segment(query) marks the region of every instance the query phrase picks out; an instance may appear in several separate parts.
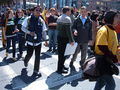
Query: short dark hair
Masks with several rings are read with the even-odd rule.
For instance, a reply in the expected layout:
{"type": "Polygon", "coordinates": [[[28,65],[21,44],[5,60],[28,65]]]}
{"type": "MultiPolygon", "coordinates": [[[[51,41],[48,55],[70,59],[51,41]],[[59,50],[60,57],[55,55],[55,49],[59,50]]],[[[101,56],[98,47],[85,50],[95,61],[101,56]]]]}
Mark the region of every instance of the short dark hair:
{"type": "Polygon", "coordinates": [[[33,8],[32,10],[34,11],[37,7],[38,8],[40,9],[40,12],[42,12],[42,7],[38,5],[34,7],[33,8]]]}
{"type": "Polygon", "coordinates": [[[105,14],[104,18],[105,24],[113,24],[115,15],[118,14],[114,11],[109,11],[105,14]]]}
{"type": "Polygon", "coordinates": [[[69,6],[65,6],[66,7],[63,7],[62,11],[65,15],[66,12],[71,10],[69,6]]]}
{"type": "Polygon", "coordinates": [[[90,15],[91,20],[96,21],[97,21],[97,17],[99,16],[98,13],[94,12],[96,13],[92,13],[91,17],[90,15]]]}
{"type": "Polygon", "coordinates": [[[81,9],[87,9],[87,7],[86,6],[82,6],[81,9]]]}

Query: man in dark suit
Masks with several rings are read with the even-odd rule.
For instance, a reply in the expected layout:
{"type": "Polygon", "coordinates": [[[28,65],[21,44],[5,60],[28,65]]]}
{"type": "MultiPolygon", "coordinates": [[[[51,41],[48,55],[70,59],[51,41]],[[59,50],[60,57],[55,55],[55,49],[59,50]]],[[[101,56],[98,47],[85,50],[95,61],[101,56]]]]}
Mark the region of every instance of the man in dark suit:
{"type": "Polygon", "coordinates": [[[78,43],[78,45],[74,55],[73,56],[70,63],[70,66],[73,66],[73,63],[76,59],[79,52],[81,51],[81,58],[80,62],[81,68],[82,66],[85,61],[88,47],[88,43],[90,43],[92,39],[92,23],[87,14],[87,8],[84,6],[82,6],[81,9],[80,15],[79,15],[75,21],[74,20],[73,27],[74,35],[76,36],[76,40],[78,43]]]}
{"type": "Polygon", "coordinates": [[[72,25],[71,21],[70,17],[69,17],[71,13],[70,8],[71,7],[65,6],[62,11],[64,13],[58,18],[57,23],[58,37],[58,64],[57,73],[62,74],[63,73],[67,73],[68,69],[68,68],[65,67],[64,64],[66,57],[65,55],[64,57],[64,54],[67,43],[71,43],[69,44],[74,45],[74,41],[71,28],[71,23],[72,25]]]}

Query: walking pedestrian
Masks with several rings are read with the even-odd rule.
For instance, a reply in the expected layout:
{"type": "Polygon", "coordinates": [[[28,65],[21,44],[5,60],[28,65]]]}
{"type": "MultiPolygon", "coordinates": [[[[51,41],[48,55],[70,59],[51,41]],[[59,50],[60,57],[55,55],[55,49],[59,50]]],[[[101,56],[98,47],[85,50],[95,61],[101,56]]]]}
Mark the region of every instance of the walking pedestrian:
{"type": "Polygon", "coordinates": [[[45,34],[41,34],[46,32],[44,31],[47,30],[44,20],[41,18],[40,14],[42,10],[43,9],[39,6],[37,6],[33,8],[33,14],[29,17],[24,20],[22,24],[22,30],[27,34],[26,38],[27,46],[27,53],[25,57],[24,62],[25,67],[29,66],[28,65],[28,63],[33,54],[33,51],[35,51],[35,57],[34,70],[32,75],[36,77],[38,76],[39,78],[41,75],[40,71],[39,73],[40,59],[41,47],[42,43],[41,41],[43,36],[41,35],[47,35],[45,34]]]}
{"type": "Polygon", "coordinates": [[[117,25],[119,18],[118,20],[118,15],[117,13],[113,11],[110,11],[106,13],[104,18],[105,24],[105,25],[100,28],[97,33],[95,45],[95,49],[96,63],[96,67],[100,74],[100,76],[97,80],[94,90],[101,90],[105,85],[105,90],[115,90],[115,83],[114,79],[112,75],[115,74],[112,71],[111,65],[111,61],[112,63],[116,63],[117,61],[116,53],[118,45],[117,35],[115,31],[115,26],[117,25]]]}
{"type": "Polygon", "coordinates": [[[87,17],[88,13],[87,15],[87,9],[84,5],[83,7],[82,5],[80,14],[74,22],[73,25],[74,35],[76,36],[76,40],[78,43],[78,45],[76,49],[75,53],[74,53],[70,63],[70,66],[73,66],[73,62],[76,60],[77,56],[81,49],[81,57],[80,64],[82,69],[82,65],[84,64],[86,58],[88,47],[88,43],[90,43],[92,39],[92,22],[88,16],[87,17]]]}

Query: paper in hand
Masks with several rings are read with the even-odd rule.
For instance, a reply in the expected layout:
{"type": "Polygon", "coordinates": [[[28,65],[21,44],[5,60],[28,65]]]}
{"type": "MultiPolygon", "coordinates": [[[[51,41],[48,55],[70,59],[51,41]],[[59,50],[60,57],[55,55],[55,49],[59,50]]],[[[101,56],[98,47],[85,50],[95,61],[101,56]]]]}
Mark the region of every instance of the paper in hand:
{"type": "Polygon", "coordinates": [[[69,42],[66,46],[66,47],[65,51],[64,56],[69,55],[70,55],[74,54],[77,47],[78,43],[74,43],[74,45],[70,45],[70,44],[69,42]]]}

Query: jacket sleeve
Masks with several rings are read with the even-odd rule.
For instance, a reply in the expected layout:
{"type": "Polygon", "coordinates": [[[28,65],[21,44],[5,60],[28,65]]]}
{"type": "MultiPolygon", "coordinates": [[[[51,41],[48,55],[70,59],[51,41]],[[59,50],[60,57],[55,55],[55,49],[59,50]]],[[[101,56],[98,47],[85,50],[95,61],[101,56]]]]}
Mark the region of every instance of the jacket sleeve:
{"type": "Polygon", "coordinates": [[[69,39],[69,42],[74,42],[72,31],[70,23],[68,24],[66,24],[65,27],[66,32],[69,39]]]}
{"type": "Polygon", "coordinates": [[[89,33],[89,34],[88,37],[89,35],[89,40],[92,40],[92,22],[90,21],[89,33]]]}
{"type": "Polygon", "coordinates": [[[76,29],[77,31],[77,19],[76,19],[73,24],[72,27],[73,33],[76,29]]]}
{"type": "Polygon", "coordinates": [[[107,45],[98,45],[98,47],[104,54],[104,55],[108,57],[108,56],[112,59],[114,63],[118,62],[116,55],[112,55],[114,54],[109,50],[107,45]]]}
{"type": "Polygon", "coordinates": [[[23,21],[21,29],[24,33],[29,34],[30,34],[30,31],[28,29],[28,18],[27,18],[23,21]]]}

